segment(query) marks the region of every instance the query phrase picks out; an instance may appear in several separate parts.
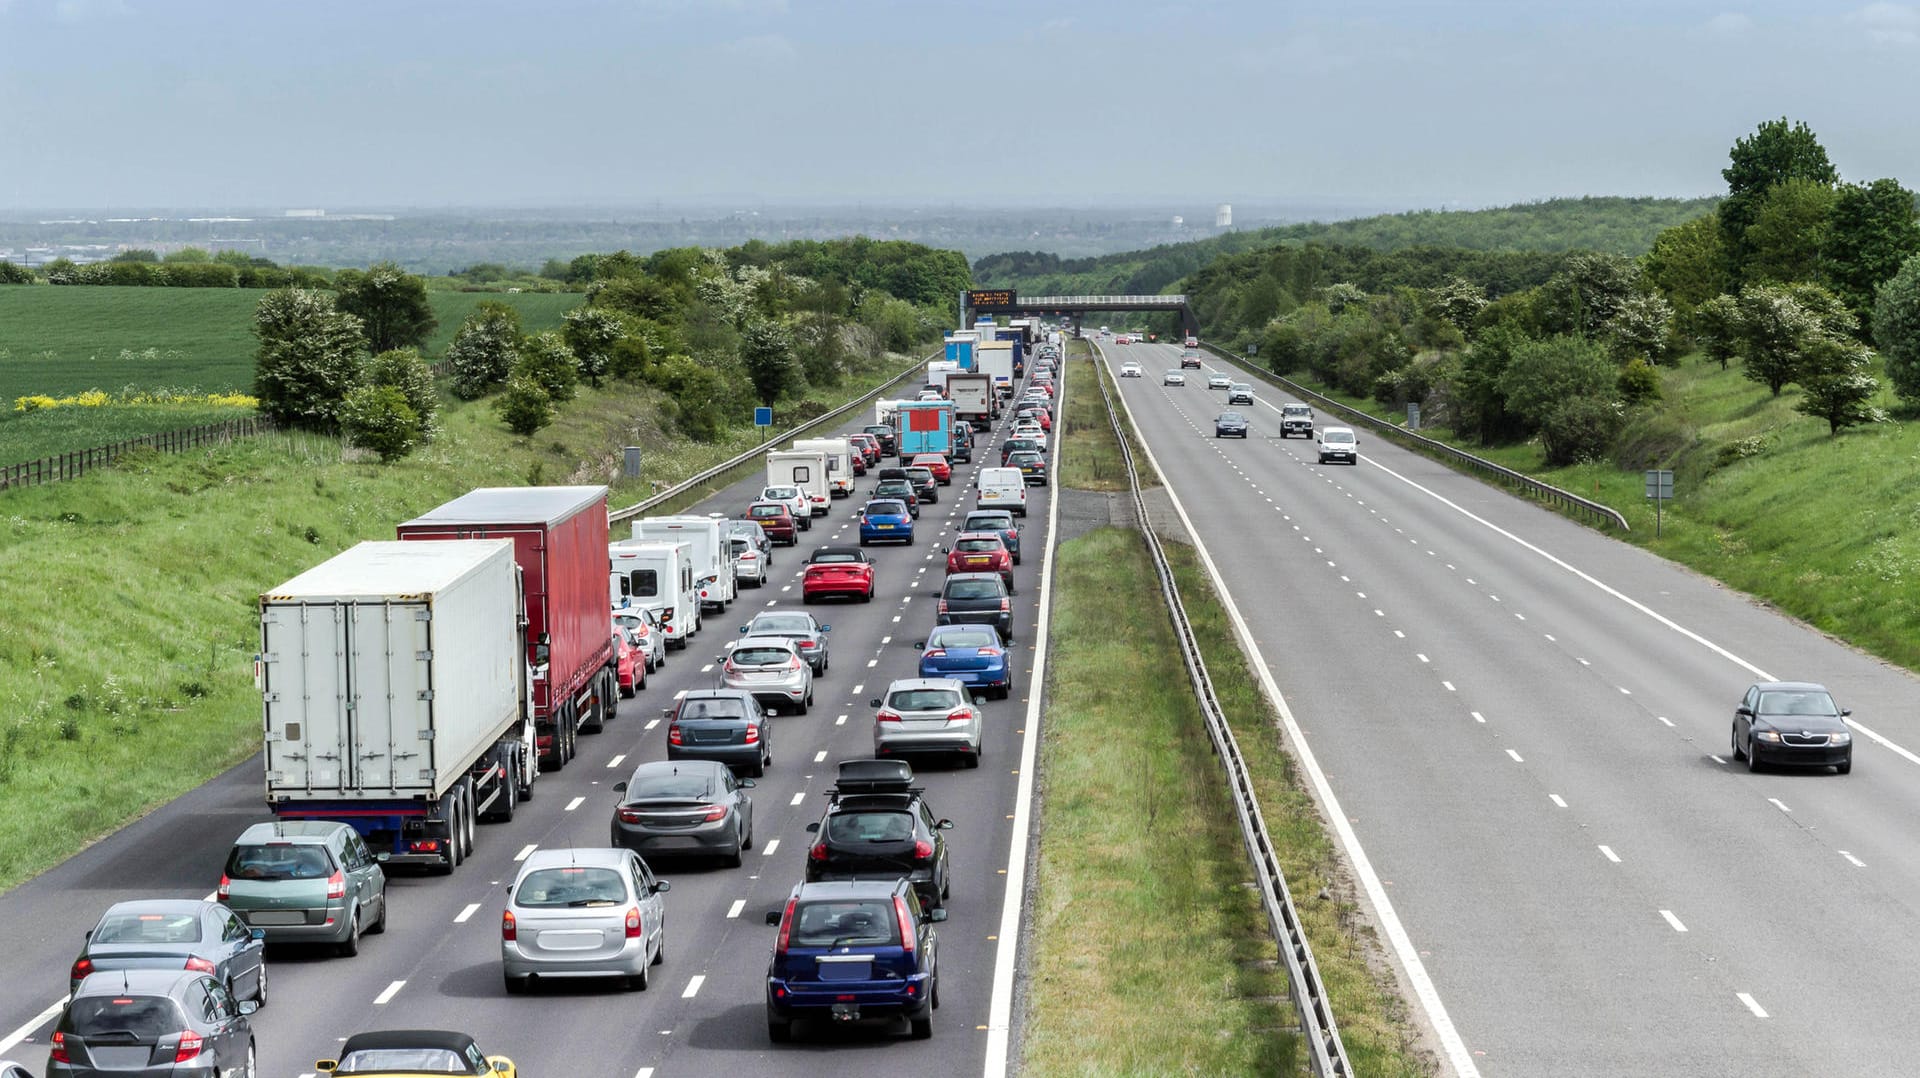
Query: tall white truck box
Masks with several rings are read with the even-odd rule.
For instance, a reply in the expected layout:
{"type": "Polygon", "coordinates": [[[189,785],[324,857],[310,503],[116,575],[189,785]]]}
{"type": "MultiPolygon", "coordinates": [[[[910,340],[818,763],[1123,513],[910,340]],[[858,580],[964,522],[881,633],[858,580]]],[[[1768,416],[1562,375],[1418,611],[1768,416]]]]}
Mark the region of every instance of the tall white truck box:
{"type": "Polygon", "coordinates": [[[899,399],[891,400],[877,400],[875,406],[875,424],[895,425],[896,417],[901,405],[911,403],[911,401],[899,399]]]}
{"type": "Polygon", "coordinates": [[[827,454],[817,451],[793,450],[774,450],[767,454],[767,486],[794,486],[800,488],[807,496],[812,516],[821,516],[829,513],[831,493],[830,489],[827,454]]]}
{"type": "Polygon", "coordinates": [[[981,341],[976,348],[976,372],[988,375],[991,379],[996,393],[1002,396],[1011,396],[1015,390],[1013,341],[981,341]]]}
{"type": "Polygon", "coordinates": [[[982,373],[965,373],[955,372],[948,377],[948,397],[954,403],[956,421],[970,423],[975,430],[983,431],[990,428],[994,418],[996,398],[989,375],[982,373]]]}
{"type": "Polygon", "coordinates": [[[792,442],[792,448],[797,451],[818,452],[826,454],[829,491],[829,497],[848,497],[854,491],[853,457],[854,450],[849,440],[837,438],[822,439],[802,439],[792,442]]]}
{"type": "Polygon", "coordinates": [[[634,540],[660,542],[683,542],[689,544],[695,588],[704,612],[717,612],[725,609],[735,597],[734,578],[726,524],[723,520],[705,516],[680,515],[639,518],[633,521],[631,535],[634,540]]]}
{"type": "Polygon", "coordinates": [[[256,674],[263,699],[265,794],[271,813],[283,820],[323,819],[349,823],[388,864],[420,864],[449,873],[471,852],[476,819],[511,819],[522,793],[530,791],[536,772],[521,578],[510,538],[430,542],[364,542],[259,596],[261,642],[256,674]]]}
{"type": "Polygon", "coordinates": [[[609,543],[611,608],[638,607],[652,609],[660,615],[667,648],[682,649],[701,627],[700,608],[691,544],[683,541],[675,542],[628,540],[609,543]]]}
{"type": "Polygon", "coordinates": [[[927,363],[926,376],[926,384],[939,388],[944,393],[946,389],[948,376],[961,371],[960,365],[956,362],[944,360],[934,360],[927,363]]]}

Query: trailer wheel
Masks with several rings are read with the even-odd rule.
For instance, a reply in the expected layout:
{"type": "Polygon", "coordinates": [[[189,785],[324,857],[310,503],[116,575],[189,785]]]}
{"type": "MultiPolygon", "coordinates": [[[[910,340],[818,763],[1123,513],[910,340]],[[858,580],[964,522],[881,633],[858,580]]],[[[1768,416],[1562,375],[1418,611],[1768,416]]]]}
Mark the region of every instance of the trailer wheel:
{"type": "Polygon", "coordinates": [[[581,733],[591,735],[603,732],[605,719],[604,675],[597,675],[594,680],[591,697],[587,707],[586,719],[578,728],[581,733]]]}

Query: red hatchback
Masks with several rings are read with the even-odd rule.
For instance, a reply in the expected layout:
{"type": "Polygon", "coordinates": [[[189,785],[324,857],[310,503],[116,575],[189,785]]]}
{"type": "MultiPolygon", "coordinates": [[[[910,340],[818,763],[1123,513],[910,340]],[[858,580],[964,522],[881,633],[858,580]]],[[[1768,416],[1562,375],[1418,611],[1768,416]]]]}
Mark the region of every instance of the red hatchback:
{"type": "Polygon", "coordinates": [[[756,502],[750,505],[743,519],[758,523],[770,541],[791,546],[797,544],[797,528],[790,506],[781,502],[756,502]]]}
{"type": "Polygon", "coordinates": [[[810,603],[819,597],[834,595],[846,596],[870,603],[875,591],[874,566],[865,551],[857,548],[823,546],[814,552],[805,569],[803,577],[803,602],[810,603]]]}
{"type": "Polygon", "coordinates": [[[881,446],[877,438],[872,435],[864,433],[857,433],[849,436],[849,441],[861,450],[861,454],[866,466],[870,467],[878,462],[882,454],[881,446]]]}
{"type": "Polygon", "coordinates": [[[617,653],[617,673],[619,696],[632,697],[637,691],[645,688],[646,662],[644,653],[628,635],[628,630],[616,625],[613,632],[617,653]]]}
{"type": "Polygon", "coordinates": [[[946,568],[948,573],[979,573],[992,572],[1000,574],[1009,594],[1014,593],[1012,556],[999,531],[961,532],[947,550],[948,555],[946,568]]]}
{"type": "Polygon", "coordinates": [[[926,467],[931,471],[936,481],[941,485],[952,485],[952,469],[948,459],[944,454],[930,453],[915,455],[909,463],[908,467],[926,467]]]}

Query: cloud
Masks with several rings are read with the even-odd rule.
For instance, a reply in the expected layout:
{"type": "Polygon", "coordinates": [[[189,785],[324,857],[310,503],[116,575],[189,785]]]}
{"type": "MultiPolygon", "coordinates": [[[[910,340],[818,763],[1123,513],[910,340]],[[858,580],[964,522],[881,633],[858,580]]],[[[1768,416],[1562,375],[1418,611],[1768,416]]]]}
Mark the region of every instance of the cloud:
{"type": "Polygon", "coordinates": [[[1723,12],[1716,15],[1706,23],[1706,29],[1711,35],[1729,37],[1742,35],[1753,28],[1753,20],[1745,14],[1732,12],[1723,12]]]}
{"type": "Polygon", "coordinates": [[[61,22],[76,23],[99,18],[116,17],[131,14],[132,8],[123,0],[57,0],[54,6],[54,14],[61,22]]]}
{"type": "Polygon", "coordinates": [[[1912,46],[1920,43],[1920,9],[1904,4],[1888,2],[1875,2],[1849,14],[1846,18],[1848,23],[1863,27],[1874,44],[1888,46],[1912,46]]]}
{"type": "Polygon", "coordinates": [[[758,63],[784,63],[794,60],[798,54],[795,46],[785,36],[774,34],[763,34],[736,39],[723,47],[728,55],[744,61],[758,63]]]}

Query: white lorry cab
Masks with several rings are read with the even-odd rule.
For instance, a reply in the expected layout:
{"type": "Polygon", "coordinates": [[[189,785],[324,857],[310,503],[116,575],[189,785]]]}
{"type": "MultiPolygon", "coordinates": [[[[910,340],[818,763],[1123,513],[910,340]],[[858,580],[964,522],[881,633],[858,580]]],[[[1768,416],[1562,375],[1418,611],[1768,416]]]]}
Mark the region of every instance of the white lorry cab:
{"type": "Polygon", "coordinates": [[[727,540],[727,526],[723,520],[704,516],[676,515],[638,518],[632,522],[632,539],[646,542],[686,543],[690,546],[695,588],[705,612],[723,611],[736,596],[730,546],[727,540]]]}
{"type": "Polygon", "coordinates": [[[896,399],[892,400],[877,400],[875,407],[875,423],[891,426],[895,426],[895,418],[901,405],[913,402],[907,400],[896,399]]]}
{"type": "Polygon", "coordinates": [[[611,606],[615,609],[634,607],[653,609],[659,615],[668,648],[685,649],[688,639],[700,629],[699,603],[691,547],[689,543],[626,540],[609,544],[611,606]]]}
{"type": "Polygon", "coordinates": [[[792,445],[795,451],[821,452],[827,456],[827,472],[830,497],[845,497],[851,494],[854,488],[853,461],[854,450],[850,441],[841,438],[796,440],[792,445]]]}
{"type": "Polygon", "coordinates": [[[828,514],[831,496],[827,454],[816,450],[777,450],[767,453],[767,485],[772,486],[797,486],[806,496],[810,509],[810,516],[822,516],[828,514]]]}

